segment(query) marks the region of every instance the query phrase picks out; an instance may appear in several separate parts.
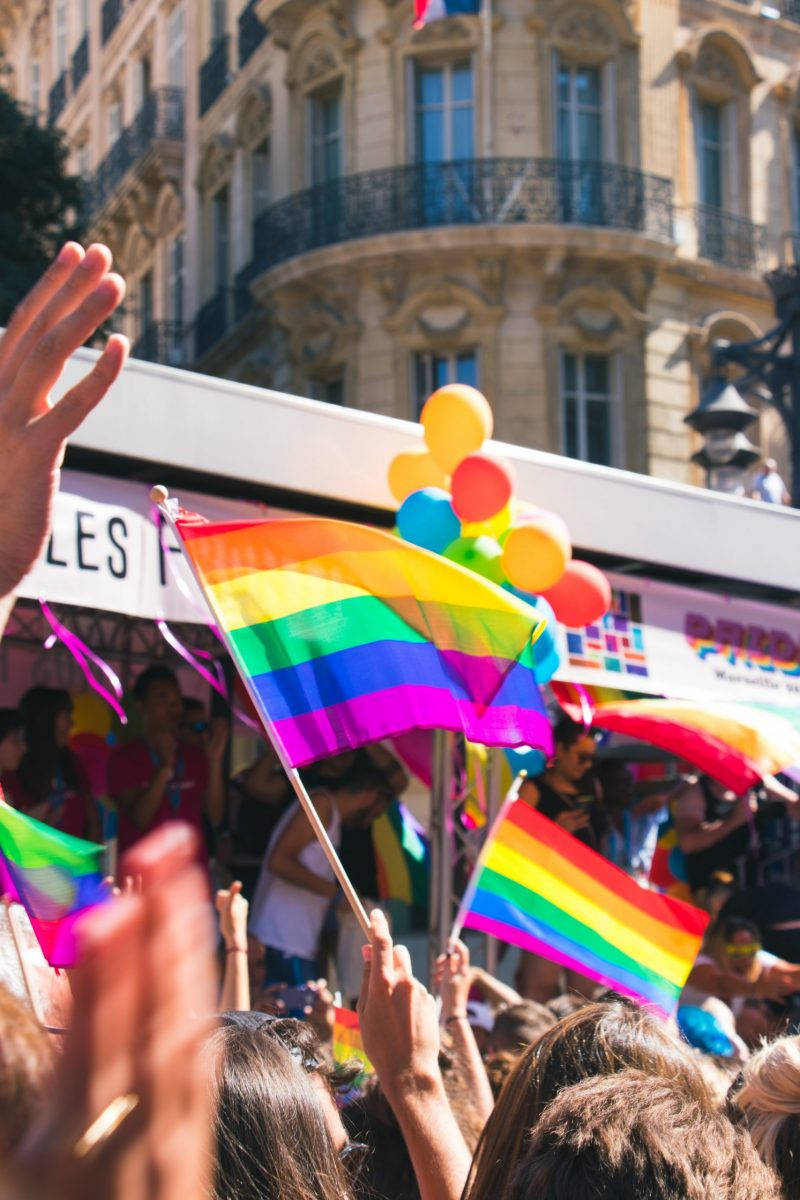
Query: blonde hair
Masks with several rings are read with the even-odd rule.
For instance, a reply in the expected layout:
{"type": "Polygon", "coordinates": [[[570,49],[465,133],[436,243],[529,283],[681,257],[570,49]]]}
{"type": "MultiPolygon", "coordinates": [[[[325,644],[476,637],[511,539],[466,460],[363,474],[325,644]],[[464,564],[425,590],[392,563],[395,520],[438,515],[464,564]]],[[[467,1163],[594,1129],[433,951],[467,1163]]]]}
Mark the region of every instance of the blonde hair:
{"type": "Polygon", "coordinates": [[[743,1113],[754,1144],[763,1160],[781,1174],[787,1196],[800,1180],[800,1036],[781,1038],[757,1051],[743,1067],[743,1084],[735,1097],[736,1104],[743,1113]]]}

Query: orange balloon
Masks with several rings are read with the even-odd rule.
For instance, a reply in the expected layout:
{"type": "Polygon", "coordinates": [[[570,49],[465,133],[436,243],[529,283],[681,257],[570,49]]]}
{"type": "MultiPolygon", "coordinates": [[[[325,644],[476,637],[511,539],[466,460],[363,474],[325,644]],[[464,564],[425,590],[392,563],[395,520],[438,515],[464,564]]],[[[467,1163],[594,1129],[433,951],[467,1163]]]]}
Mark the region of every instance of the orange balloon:
{"type": "Polygon", "coordinates": [[[513,489],[513,478],[510,466],[501,461],[480,453],[469,455],[460,462],[453,473],[451,488],[453,509],[463,522],[487,521],[496,515],[509,503],[513,489]]]}
{"type": "Polygon", "coordinates": [[[422,446],[398,453],[390,464],[388,471],[388,485],[396,500],[401,503],[413,492],[425,487],[432,486],[447,489],[448,479],[444,472],[431,455],[430,451],[422,446]]]}
{"type": "Polygon", "coordinates": [[[453,383],[440,388],[429,397],[422,410],[420,417],[427,445],[442,470],[450,474],[466,456],[479,450],[485,439],[491,437],[493,426],[492,411],[483,394],[469,385],[453,383]]]}
{"type": "Polygon", "coordinates": [[[599,620],[609,609],[612,598],[610,585],[605,575],[591,564],[578,560],[572,560],[567,566],[563,576],[556,585],[542,594],[551,605],[559,621],[570,628],[580,628],[599,620]]]}
{"type": "Polygon", "coordinates": [[[572,553],[567,527],[562,520],[553,514],[541,513],[522,520],[518,519],[501,539],[503,547],[503,568],[510,583],[524,591],[539,594],[556,585],[564,573],[572,553]]]}

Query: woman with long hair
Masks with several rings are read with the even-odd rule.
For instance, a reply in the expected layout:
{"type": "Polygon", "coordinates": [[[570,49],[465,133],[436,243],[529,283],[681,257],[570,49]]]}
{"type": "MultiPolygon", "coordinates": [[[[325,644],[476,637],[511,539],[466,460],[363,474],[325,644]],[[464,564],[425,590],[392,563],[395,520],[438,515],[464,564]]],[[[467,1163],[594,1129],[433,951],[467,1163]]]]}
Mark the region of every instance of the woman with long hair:
{"type": "Polygon", "coordinates": [[[66,690],[36,685],[23,695],[19,708],[24,727],[26,750],[18,769],[3,776],[3,786],[7,797],[14,807],[66,833],[96,841],[100,840],[99,818],[86,773],[80,761],[68,746],[72,724],[72,699],[66,690]]]}
{"type": "Polygon", "coordinates": [[[733,1095],[733,1102],[743,1116],[753,1142],[763,1161],[777,1173],[781,1181],[785,1200],[794,1200],[800,1193],[800,1036],[781,1038],[757,1051],[743,1067],[741,1088],[733,1095]]]}

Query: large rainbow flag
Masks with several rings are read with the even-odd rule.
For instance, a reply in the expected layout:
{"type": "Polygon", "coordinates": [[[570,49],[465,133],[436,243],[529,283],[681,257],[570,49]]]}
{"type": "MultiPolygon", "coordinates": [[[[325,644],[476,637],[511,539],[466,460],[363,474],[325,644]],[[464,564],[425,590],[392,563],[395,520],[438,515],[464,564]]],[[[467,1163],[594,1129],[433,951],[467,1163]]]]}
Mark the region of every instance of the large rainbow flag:
{"type": "Polygon", "coordinates": [[[86,910],[108,898],[111,892],[103,882],[103,846],[63,833],[0,802],[0,891],[24,906],[45,958],[53,967],[70,967],[77,961],[78,949],[75,926],[78,919],[86,910]]]}
{"type": "Polygon", "coordinates": [[[486,744],[551,746],[551,733],[536,679],[531,645],[546,626],[539,614],[525,603],[468,570],[377,529],[334,520],[307,518],[210,524],[195,514],[181,512],[174,523],[227,645],[256,705],[269,717],[294,767],[414,728],[442,728],[464,732],[470,739],[486,744]]]}
{"type": "Polygon", "coordinates": [[[642,888],[624,872],[519,799],[507,800],[488,836],[463,899],[456,925],[480,930],[577,971],[665,1014],[671,1014],[697,955],[709,915],[682,901],[642,888]]]}

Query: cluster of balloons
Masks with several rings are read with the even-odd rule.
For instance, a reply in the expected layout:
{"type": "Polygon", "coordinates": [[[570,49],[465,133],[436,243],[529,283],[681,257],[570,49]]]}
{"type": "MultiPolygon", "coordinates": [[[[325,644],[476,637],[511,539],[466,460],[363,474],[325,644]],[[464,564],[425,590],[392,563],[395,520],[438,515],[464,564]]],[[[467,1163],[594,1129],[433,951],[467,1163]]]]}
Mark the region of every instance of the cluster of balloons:
{"type": "MultiPolygon", "coordinates": [[[[420,417],[426,446],[401,452],[390,463],[388,485],[400,506],[397,513],[397,531],[405,540],[442,555],[502,586],[539,610],[555,631],[554,618],[570,627],[582,627],[600,619],[610,606],[611,594],[607,578],[591,564],[573,559],[569,531],[559,516],[514,500],[514,479],[510,465],[483,452],[483,445],[493,432],[492,410],[482,393],[467,385],[450,384],[435,391],[427,400],[420,417]]],[[[543,635],[535,645],[538,679],[546,683],[558,667],[558,653],[553,636],[543,635]]]]}

